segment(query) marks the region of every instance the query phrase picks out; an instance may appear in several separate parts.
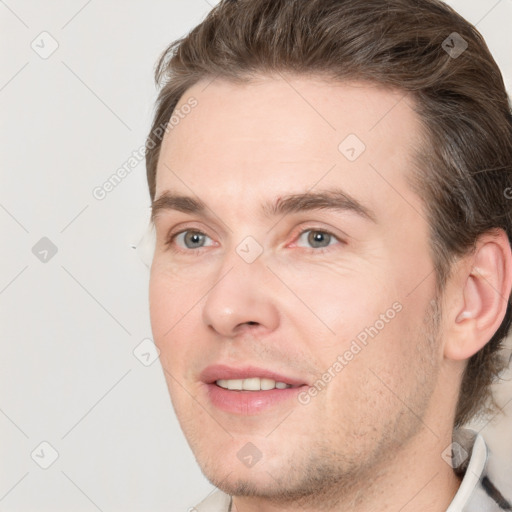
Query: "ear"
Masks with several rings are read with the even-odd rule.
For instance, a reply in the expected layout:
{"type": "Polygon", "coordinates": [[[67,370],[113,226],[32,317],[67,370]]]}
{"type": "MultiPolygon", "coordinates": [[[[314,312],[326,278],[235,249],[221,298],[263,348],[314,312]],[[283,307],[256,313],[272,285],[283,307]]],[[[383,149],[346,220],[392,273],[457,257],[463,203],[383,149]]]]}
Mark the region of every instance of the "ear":
{"type": "Polygon", "coordinates": [[[444,354],[446,358],[459,361],[468,359],[482,348],[494,335],[504,318],[509,301],[512,285],[512,257],[511,248],[506,234],[502,229],[482,235],[478,240],[474,251],[460,260],[449,280],[451,285],[446,287],[450,296],[447,301],[445,341],[444,354]]]}

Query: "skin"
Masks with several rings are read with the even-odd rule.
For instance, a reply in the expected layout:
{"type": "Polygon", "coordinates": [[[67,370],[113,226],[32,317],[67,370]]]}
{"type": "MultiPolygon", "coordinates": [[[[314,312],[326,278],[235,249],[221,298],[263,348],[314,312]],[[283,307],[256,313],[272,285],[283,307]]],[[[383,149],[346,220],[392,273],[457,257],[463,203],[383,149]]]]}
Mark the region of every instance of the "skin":
{"type": "Polygon", "coordinates": [[[199,105],[164,136],[157,172],[156,199],[167,191],[202,199],[210,216],[160,209],[154,218],[157,240],[150,278],[150,308],[152,328],[176,414],[200,466],[212,483],[233,496],[234,511],[445,511],[461,483],[441,455],[450,443],[458,389],[466,360],[486,343],[503,318],[505,301],[499,298],[510,293],[510,247],[501,233],[481,239],[475,253],[458,262],[442,296],[436,298],[435,277],[429,246],[429,229],[423,203],[408,184],[414,149],[421,137],[421,126],[410,97],[366,83],[337,83],[300,77],[266,76],[247,84],[234,84],[220,79],[196,84],[186,92],[177,108],[194,96],[199,105]],[[293,399],[250,416],[221,411],[211,403],[199,375],[207,365],[222,363],[232,366],[253,365],[292,376],[311,386],[328,370],[362,330],[372,325],[397,302],[402,308],[339,373],[306,406],[293,399]],[[314,210],[273,217],[262,216],[261,204],[288,194],[325,191],[337,186],[373,211],[375,222],[352,211],[314,210]],[[337,148],[348,134],[357,134],[367,149],[352,163],[337,148]],[[253,263],[246,263],[235,250],[248,235],[257,240],[263,252],[253,263]],[[182,235],[168,244],[169,235],[187,230],[205,233],[204,246],[187,246],[182,235]],[[236,453],[249,442],[257,447],[262,460],[247,468],[236,453]],[[333,233],[324,250],[310,241],[308,230],[333,233]]]}

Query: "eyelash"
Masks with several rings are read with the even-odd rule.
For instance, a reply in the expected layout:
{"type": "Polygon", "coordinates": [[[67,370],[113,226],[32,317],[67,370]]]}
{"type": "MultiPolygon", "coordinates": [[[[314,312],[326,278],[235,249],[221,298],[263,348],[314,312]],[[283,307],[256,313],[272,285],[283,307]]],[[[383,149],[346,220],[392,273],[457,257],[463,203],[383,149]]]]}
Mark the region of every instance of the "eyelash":
{"type": "MultiPolygon", "coordinates": [[[[178,248],[173,242],[175,241],[176,237],[183,233],[192,232],[211,238],[205,233],[199,230],[192,228],[182,229],[178,232],[170,233],[167,238],[165,245],[169,246],[173,252],[188,254],[201,255],[205,247],[201,247],[196,249],[184,249],[178,248]]],[[[300,239],[301,235],[310,231],[329,235],[343,245],[346,243],[338,236],[328,230],[314,226],[308,226],[295,233],[292,240],[296,240],[300,239]]],[[[319,248],[308,248],[301,247],[299,248],[316,253],[324,253],[330,251],[333,246],[329,245],[328,246],[319,248]]]]}

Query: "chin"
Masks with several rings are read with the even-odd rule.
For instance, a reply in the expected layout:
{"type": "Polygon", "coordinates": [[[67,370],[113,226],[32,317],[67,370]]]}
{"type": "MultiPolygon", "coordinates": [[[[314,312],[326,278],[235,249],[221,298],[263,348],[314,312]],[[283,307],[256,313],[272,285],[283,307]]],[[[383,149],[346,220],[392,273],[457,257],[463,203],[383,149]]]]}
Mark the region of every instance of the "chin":
{"type": "Polygon", "coordinates": [[[269,459],[256,451],[255,444],[247,442],[232,441],[229,445],[219,443],[218,449],[212,450],[210,444],[207,449],[203,450],[197,445],[192,447],[196,460],[204,476],[214,485],[228,494],[238,496],[270,496],[276,493],[283,484],[280,480],[284,475],[284,483],[287,479],[286,466],[279,458],[269,459]],[[248,453],[253,460],[248,459],[244,460],[248,453]]]}
{"type": "Polygon", "coordinates": [[[214,475],[210,475],[203,470],[203,474],[213,485],[229,495],[242,497],[268,497],[276,495],[278,491],[278,486],[269,475],[247,475],[243,477],[236,475],[234,471],[229,472],[223,475],[216,471],[214,475]]]}
{"type": "Polygon", "coordinates": [[[335,508],[338,504],[339,496],[343,494],[345,488],[350,487],[350,479],[345,480],[332,473],[332,468],[318,467],[303,471],[300,475],[288,465],[279,472],[275,469],[272,475],[263,466],[257,473],[254,468],[248,470],[241,474],[232,467],[228,468],[202,468],[203,473],[212,484],[228,495],[240,498],[248,497],[255,498],[261,498],[277,506],[288,507],[314,507],[320,499],[324,500],[335,508]]]}

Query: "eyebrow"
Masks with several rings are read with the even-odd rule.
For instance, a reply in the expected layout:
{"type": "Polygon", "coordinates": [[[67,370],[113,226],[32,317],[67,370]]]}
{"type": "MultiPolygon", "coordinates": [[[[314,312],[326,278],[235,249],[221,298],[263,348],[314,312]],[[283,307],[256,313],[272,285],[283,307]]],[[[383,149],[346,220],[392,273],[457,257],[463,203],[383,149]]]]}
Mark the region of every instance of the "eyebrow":
{"type": "MultiPolygon", "coordinates": [[[[267,202],[262,205],[262,212],[267,217],[273,217],[306,211],[317,210],[350,211],[369,221],[376,222],[376,217],[374,212],[346,192],[340,189],[334,189],[314,193],[310,192],[292,194],[278,197],[276,200],[267,202]]],[[[165,192],[152,203],[151,219],[154,223],[155,218],[164,210],[174,210],[186,213],[205,214],[208,209],[205,203],[197,198],[175,194],[170,192],[165,192]]]]}

